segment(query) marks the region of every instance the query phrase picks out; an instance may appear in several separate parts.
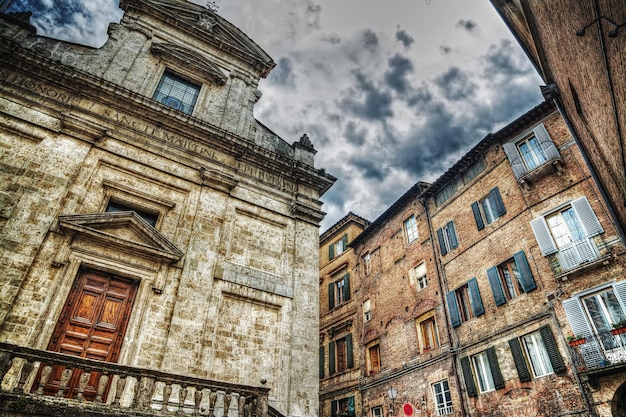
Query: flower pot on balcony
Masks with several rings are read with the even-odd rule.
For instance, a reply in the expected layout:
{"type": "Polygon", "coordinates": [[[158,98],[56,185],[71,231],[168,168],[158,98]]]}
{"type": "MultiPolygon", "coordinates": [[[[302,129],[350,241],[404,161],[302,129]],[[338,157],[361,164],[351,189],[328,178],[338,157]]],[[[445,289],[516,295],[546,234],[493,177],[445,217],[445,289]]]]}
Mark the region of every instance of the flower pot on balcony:
{"type": "Polygon", "coordinates": [[[626,327],[619,327],[621,328],[616,328],[612,330],[611,329],[611,334],[616,335],[623,334],[621,333],[626,333],[626,327]]]}
{"type": "Polygon", "coordinates": [[[574,347],[577,346],[581,345],[587,342],[585,338],[579,338],[577,339],[576,339],[569,341],[570,346],[574,347]]]}

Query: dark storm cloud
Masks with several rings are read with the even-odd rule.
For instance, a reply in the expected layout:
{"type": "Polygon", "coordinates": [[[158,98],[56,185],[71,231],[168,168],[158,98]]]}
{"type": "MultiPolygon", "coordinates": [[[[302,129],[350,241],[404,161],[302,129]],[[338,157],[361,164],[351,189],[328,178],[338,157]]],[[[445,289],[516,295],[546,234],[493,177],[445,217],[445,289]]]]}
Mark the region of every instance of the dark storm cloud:
{"type": "Polygon", "coordinates": [[[355,70],[353,73],[355,77],[355,85],[348,90],[338,104],[340,109],[360,118],[365,120],[380,121],[384,121],[385,119],[393,116],[393,112],[391,108],[392,100],[392,96],[390,92],[379,88],[359,70],[355,70]]]}
{"type": "Polygon", "coordinates": [[[520,51],[516,44],[514,47],[511,41],[502,39],[498,45],[491,45],[487,53],[484,58],[487,70],[485,74],[487,77],[500,76],[510,77],[522,75],[528,75],[533,69],[529,61],[520,51]]]}
{"type": "Polygon", "coordinates": [[[477,28],[477,23],[470,19],[470,20],[461,19],[456,23],[455,27],[463,29],[469,32],[474,32],[477,28]]]}
{"type": "Polygon", "coordinates": [[[404,94],[410,90],[410,84],[407,79],[407,75],[413,72],[413,63],[407,58],[398,53],[389,59],[388,60],[388,69],[384,75],[384,79],[387,85],[400,94],[404,94]]]}
{"type": "Polygon", "coordinates": [[[275,85],[293,88],[295,87],[295,81],[296,77],[293,70],[293,65],[291,59],[287,57],[281,57],[278,61],[276,67],[273,69],[268,78],[268,82],[269,82],[275,85]]]}
{"type": "Polygon", "coordinates": [[[471,98],[478,86],[470,80],[468,74],[457,67],[451,67],[436,78],[435,83],[439,88],[445,98],[452,101],[461,100],[465,100],[471,98]]]}
{"type": "Polygon", "coordinates": [[[419,88],[413,90],[407,98],[407,104],[411,107],[418,106],[422,107],[428,104],[433,100],[433,96],[427,84],[423,83],[419,88]]]}
{"type": "Polygon", "coordinates": [[[346,125],[343,134],[349,143],[356,146],[361,146],[365,143],[367,135],[367,130],[364,128],[358,126],[355,122],[351,120],[346,125]]]}
{"type": "Polygon", "coordinates": [[[361,178],[370,181],[382,182],[386,176],[386,173],[383,168],[383,165],[369,158],[364,158],[354,155],[346,161],[359,172],[361,178]]]}
{"type": "Polygon", "coordinates": [[[397,40],[402,43],[405,49],[408,49],[414,42],[414,38],[408,34],[405,30],[398,30],[395,35],[397,40]]]}
{"type": "Polygon", "coordinates": [[[373,53],[378,49],[379,45],[379,40],[377,35],[372,31],[368,29],[363,32],[362,36],[362,40],[364,48],[369,51],[373,53]]]}

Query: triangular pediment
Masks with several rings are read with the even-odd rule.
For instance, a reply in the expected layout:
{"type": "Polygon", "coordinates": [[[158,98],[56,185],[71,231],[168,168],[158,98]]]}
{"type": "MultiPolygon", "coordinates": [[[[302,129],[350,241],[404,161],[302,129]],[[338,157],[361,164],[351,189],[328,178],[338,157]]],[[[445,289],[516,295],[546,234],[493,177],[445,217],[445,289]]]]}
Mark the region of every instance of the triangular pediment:
{"type": "Polygon", "coordinates": [[[131,5],[134,10],[140,10],[147,13],[160,14],[167,16],[168,23],[176,22],[175,24],[182,29],[206,41],[219,49],[229,53],[247,62],[254,62],[256,68],[260,70],[262,78],[267,76],[275,64],[269,55],[245,34],[239,29],[213,11],[199,5],[183,0],[122,0],[120,5],[122,9],[128,10],[131,5]]]}
{"type": "Polygon", "coordinates": [[[114,212],[59,216],[59,228],[66,234],[80,237],[89,241],[101,244],[109,248],[116,249],[142,257],[158,260],[169,263],[174,263],[181,259],[184,254],[173,243],[145,221],[136,212],[114,212]]]}

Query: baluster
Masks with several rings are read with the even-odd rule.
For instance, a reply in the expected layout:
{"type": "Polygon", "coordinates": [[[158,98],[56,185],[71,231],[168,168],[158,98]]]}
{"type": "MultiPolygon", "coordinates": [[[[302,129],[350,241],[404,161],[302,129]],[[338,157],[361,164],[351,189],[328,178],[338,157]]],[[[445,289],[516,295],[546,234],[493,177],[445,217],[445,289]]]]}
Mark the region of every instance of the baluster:
{"type": "Polygon", "coordinates": [[[239,398],[238,413],[238,417],[244,417],[244,412],[246,401],[246,397],[242,395],[240,395],[239,398]]]}
{"type": "Polygon", "coordinates": [[[204,388],[201,392],[201,397],[199,407],[199,414],[203,416],[205,416],[210,415],[211,409],[211,394],[212,394],[210,389],[204,388]]]}
{"type": "Polygon", "coordinates": [[[213,415],[215,416],[213,417],[223,417],[224,415],[224,403],[225,391],[219,390],[217,392],[217,398],[215,402],[213,415]]]}
{"type": "Polygon", "coordinates": [[[120,400],[120,407],[127,408],[132,407],[135,401],[137,392],[137,379],[131,376],[127,376],[125,386],[121,395],[120,400]]]}
{"type": "Polygon", "coordinates": [[[194,414],[196,407],[196,387],[187,387],[186,392],[185,401],[184,399],[182,410],[184,414],[194,414]]]}
{"type": "Polygon", "coordinates": [[[40,379],[36,393],[36,395],[43,395],[44,393],[46,383],[47,384],[52,373],[52,366],[48,365],[45,365],[42,370],[41,374],[40,379]]]}
{"type": "Polygon", "coordinates": [[[154,379],[146,377],[142,377],[138,385],[138,393],[136,397],[136,407],[140,410],[145,410],[150,408],[151,397],[152,389],[154,385],[154,379]]]}
{"type": "Polygon", "coordinates": [[[87,385],[89,381],[91,374],[90,372],[83,372],[80,377],[80,378],[77,391],[76,400],[80,401],[84,401],[84,392],[87,385]]]}
{"type": "Polygon", "coordinates": [[[164,392],[166,387],[165,383],[161,381],[157,381],[154,385],[154,392],[152,397],[151,402],[150,408],[156,410],[162,410],[164,402],[164,392]]]}
{"type": "Polygon", "coordinates": [[[103,398],[109,379],[108,372],[104,371],[100,376],[98,382],[96,393],[96,397],[94,401],[96,403],[101,403],[103,402],[103,398]]]}
{"type": "Polygon", "coordinates": [[[171,412],[175,412],[179,410],[180,402],[180,394],[181,386],[178,384],[172,384],[171,387],[171,393],[167,402],[167,408],[166,406],[167,411],[171,412]]]}
{"type": "Polygon", "coordinates": [[[268,396],[266,395],[260,395],[258,396],[257,407],[257,416],[260,417],[267,417],[268,411],[268,396]]]}
{"type": "Polygon", "coordinates": [[[26,361],[23,365],[20,372],[17,385],[14,389],[13,387],[13,392],[19,393],[23,393],[24,391],[24,386],[26,382],[26,380],[30,374],[33,368],[34,364],[30,362],[26,361]]]}
{"type": "Polygon", "coordinates": [[[59,388],[56,395],[58,397],[64,397],[69,381],[72,375],[73,371],[71,368],[65,368],[62,372],[60,380],[59,388]]]}
{"type": "Polygon", "coordinates": [[[126,383],[126,376],[124,375],[119,375],[119,378],[117,382],[115,396],[113,403],[114,406],[119,406],[120,404],[120,398],[121,396],[126,383]]]}
{"type": "Polygon", "coordinates": [[[230,394],[230,402],[228,408],[228,417],[238,417],[239,413],[238,409],[239,403],[239,394],[234,392],[230,394]]]}

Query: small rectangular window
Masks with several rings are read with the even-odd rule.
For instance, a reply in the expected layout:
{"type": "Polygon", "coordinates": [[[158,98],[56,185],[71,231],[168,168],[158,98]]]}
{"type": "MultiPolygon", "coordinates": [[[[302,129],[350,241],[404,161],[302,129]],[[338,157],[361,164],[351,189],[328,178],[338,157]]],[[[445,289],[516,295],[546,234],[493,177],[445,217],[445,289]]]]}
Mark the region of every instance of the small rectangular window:
{"type": "Polygon", "coordinates": [[[105,210],[105,212],[116,212],[133,211],[139,215],[145,221],[152,226],[155,227],[158,219],[158,214],[151,213],[126,205],[122,203],[113,201],[109,201],[105,210]]]}
{"type": "Polygon", "coordinates": [[[491,391],[495,389],[494,383],[489,364],[486,351],[484,351],[472,357],[472,360],[477,379],[480,392],[486,392],[491,391]]]}
{"type": "Polygon", "coordinates": [[[420,333],[421,351],[426,352],[439,346],[438,334],[434,314],[431,313],[431,316],[419,321],[418,328],[420,333]]]}
{"type": "Polygon", "coordinates": [[[345,233],[340,239],[334,242],[330,245],[329,246],[329,260],[332,259],[337,256],[344,252],[347,248],[348,241],[348,237],[345,233]]]}
{"type": "Polygon", "coordinates": [[[454,249],[458,246],[458,242],[455,227],[453,221],[449,221],[445,226],[437,230],[437,235],[442,255],[446,255],[449,252],[454,249]]]}
{"type": "Polygon", "coordinates": [[[200,89],[200,87],[192,83],[185,80],[169,71],[165,71],[159,83],[153,96],[153,99],[165,105],[188,114],[191,114],[195,105],[200,89]]]}
{"type": "Polygon", "coordinates": [[[470,302],[468,283],[459,288],[455,291],[457,304],[458,306],[462,322],[467,321],[474,317],[470,302]]]}
{"type": "Polygon", "coordinates": [[[371,256],[369,252],[362,256],[363,271],[364,275],[368,275],[371,271],[371,256]]]}
{"type": "Polygon", "coordinates": [[[491,190],[487,196],[480,200],[473,203],[472,205],[472,209],[478,230],[482,230],[485,224],[490,224],[506,213],[506,212],[498,187],[496,187],[491,190]]]}
{"type": "Polygon", "coordinates": [[[522,161],[528,171],[530,171],[545,163],[548,159],[547,155],[541,147],[540,143],[536,136],[533,135],[516,143],[519,152],[522,158],[522,161]]]}
{"type": "Polygon", "coordinates": [[[376,342],[367,347],[367,370],[370,375],[376,373],[380,372],[381,367],[380,354],[380,345],[376,342]]]}
{"type": "Polygon", "coordinates": [[[413,285],[415,285],[418,290],[421,290],[427,287],[428,283],[427,273],[426,266],[424,262],[422,262],[411,270],[409,270],[409,274],[413,285]]]}
{"type": "Polygon", "coordinates": [[[464,184],[468,184],[482,172],[483,172],[486,166],[484,160],[481,155],[472,165],[463,172],[462,177],[464,184]]]}
{"type": "Polygon", "coordinates": [[[436,409],[437,416],[448,415],[454,413],[454,410],[450,392],[448,383],[447,379],[433,384],[432,385],[433,392],[436,409]]]}
{"type": "Polygon", "coordinates": [[[372,417],[383,417],[383,408],[379,406],[378,407],[374,407],[371,409],[372,413],[372,417]]]}
{"type": "Polygon", "coordinates": [[[371,320],[372,315],[371,308],[371,303],[369,299],[363,302],[363,308],[364,322],[369,322],[367,321],[371,320]]]}
{"type": "Polygon", "coordinates": [[[522,338],[523,344],[534,375],[535,377],[539,377],[550,374],[554,372],[540,332],[534,332],[522,338]]]}
{"type": "Polygon", "coordinates": [[[435,198],[436,203],[438,206],[442,204],[453,196],[462,184],[460,177],[457,177],[444,187],[438,192],[436,193],[435,198]]]}
{"type": "Polygon", "coordinates": [[[410,243],[417,239],[418,235],[418,231],[417,226],[416,219],[414,215],[413,215],[404,221],[404,226],[407,243],[410,243]]]}

